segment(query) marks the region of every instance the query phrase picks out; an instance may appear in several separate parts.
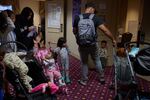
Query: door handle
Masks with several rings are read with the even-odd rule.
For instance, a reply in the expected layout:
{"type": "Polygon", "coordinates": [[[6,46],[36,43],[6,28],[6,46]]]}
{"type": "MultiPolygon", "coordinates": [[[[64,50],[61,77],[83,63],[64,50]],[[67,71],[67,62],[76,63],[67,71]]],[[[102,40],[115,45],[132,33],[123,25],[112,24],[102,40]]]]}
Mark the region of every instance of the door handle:
{"type": "Polygon", "coordinates": [[[60,32],[63,32],[63,24],[60,24],[60,32]]]}

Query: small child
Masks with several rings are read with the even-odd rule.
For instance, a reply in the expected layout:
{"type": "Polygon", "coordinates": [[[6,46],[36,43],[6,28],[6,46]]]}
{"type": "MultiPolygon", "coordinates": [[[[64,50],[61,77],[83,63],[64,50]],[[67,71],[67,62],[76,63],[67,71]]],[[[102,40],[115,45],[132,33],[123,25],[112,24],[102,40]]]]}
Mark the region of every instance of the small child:
{"type": "Polygon", "coordinates": [[[103,40],[101,42],[101,48],[99,49],[99,53],[102,66],[103,70],[106,66],[107,64],[108,53],[107,52],[107,41],[103,40]]]}
{"type": "Polygon", "coordinates": [[[54,83],[54,77],[57,77],[59,82],[60,87],[61,86],[64,86],[65,84],[65,82],[63,82],[63,79],[59,70],[59,68],[57,64],[56,64],[54,59],[52,55],[52,52],[49,51],[47,55],[43,58],[43,63],[46,70],[45,69],[46,74],[49,78],[52,83],[54,83]]]}
{"type": "Polygon", "coordinates": [[[54,77],[57,77],[59,80],[59,85],[63,85],[66,83],[63,83],[63,80],[60,72],[59,71],[59,67],[56,62],[54,58],[54,55],[52,51],[50,51],[52,50],[45,47],[45,43],[43,40],[41,44],[40,42],[40,47],[36,53],[35,52],[35,57],[43,66],[44,72],[47,77],[48,75],[48,77],[50,80],[50,82],[54,83],[54,77]]]}
{"type": "Polygon", "coordinates": [[[53,51],[55,52],[60,56],[60,60],[62,68],[62,73],[61,71],[63,78],[64,76],[64,79],[66,83],[70,83],[71,82],[69,76],[69,51],[68,47],[66,43],[66,40],[62,37],[61,36],[58,40],[57,44],[57,48],[53,51]]]}
{"type": "Polygon", "coordinates": [[[42,63],[44,73],[46,77],[47,76],[52,84],[53,82],[54,84],[55,76],[58,80],[58,84],[59,82],[60,89],[66,93],[67,93],[67,90],[66,85],[60,72],[59,67],[55,60],[53,56],[53,52],[49,49],[48,50],[45,46],[45,43],[41,43],[39,50],[34,54],[36,55],[34,55],[37,60],[38,60],[41,65],[42,63]]]}
{"type": "Polygon", "coordinates": [[[40,43],[41,40],[42,42],[42,33],[40,31],[36,36],[35,35],[33,39],[34,43],[33,52],[36,53],[38,51],[40,43]]]}

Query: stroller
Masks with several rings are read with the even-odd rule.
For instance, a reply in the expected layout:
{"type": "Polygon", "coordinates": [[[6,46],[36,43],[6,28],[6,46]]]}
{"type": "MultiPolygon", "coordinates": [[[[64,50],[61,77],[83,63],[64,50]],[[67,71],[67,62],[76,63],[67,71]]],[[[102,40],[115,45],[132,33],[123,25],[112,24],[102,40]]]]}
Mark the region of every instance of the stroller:
{"type": "MultiPolygon", "coordinates": [[[[25,62],[25,63],[28,67],[29,70],[28,75],[33,79],[32,86],[36,86],[40,84],[40,83],[44,83],[48,82],[47,79],[43,73],[41,66],[36,62],[32,56],[31,52],[28,52],[26,46],[19,42],[15,41],[8,41],[10,42],[6,42],[0,45],[0,47],[5,48],[6,51],[8,47],[12,44],[16,44],[21,46],[26,50],[24,51],[17,51],[17,48],[16,47],[9,51],[14,52],[25,62]],[[26,59],[24,61],[24,58],[28,58],[26,59]]],[[[56,100],[56,95],[47,94],[43,94],[42,92],[28,93],[27,90],[21,80],[20,80],[18,72],[14,69],[9,69],[7,66],[6,68],[6,79],[14,86],[15,90],[16,91],[24,95],[24,97],[23,98],[17,97],[17,95],[12,99],[19,100],[41,100],[41,99],[45,100],[49,99],[52,100],[56,100]]],[[[10,99],[11,100],[11,99],[6,96],[6,100],[10,99]]]]}
{"type": "Polygon", "coordinates": [[[138,83],[136,77],[137,74],[141,75],[148,76],[150,75],[150,43],[142,42],[138,44],[138,48],[137,46],[137,42],[127,42],[129,43],[125,43],[125,48],[124,48],[126,56],[124,57],[118,57],[116,53],[116,52],[114,47],[113,54],[114,63],[115,71],[114,69],[115,75],[114,79],[115,95],[115,100],[149,100],[150,98],[150,97],[145,97],[150,94],[150,93],[142,93],[138,88],[138,83]],[[145,99],[142,98],[142,94],[148,94],[144,97],[145,99]],[[129,51],[129,47],[131,47],[131,48],[129,51]]]}

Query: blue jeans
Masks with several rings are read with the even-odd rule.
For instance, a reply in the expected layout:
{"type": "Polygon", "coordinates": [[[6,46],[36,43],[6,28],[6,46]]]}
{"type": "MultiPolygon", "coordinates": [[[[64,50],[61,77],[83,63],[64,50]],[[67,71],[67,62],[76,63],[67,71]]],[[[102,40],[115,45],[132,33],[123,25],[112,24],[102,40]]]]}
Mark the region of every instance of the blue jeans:
{"type": "Polygon", "coordinates": [[[81,62],[82,65],[81,70],[81,76],[82,74],[81,78],[82,80],[87,81],[88,79],[88,75],[87,77],[88,73],[88,56],[90,55],[95,65],[97,70],[99,73],[99,75],[103,74],[103,71],[99,55],[98,51],[99,47],[97,42],[95,45],[90,46],[86,47],[88,46],[79,46],[79,50],[81,62]]]}

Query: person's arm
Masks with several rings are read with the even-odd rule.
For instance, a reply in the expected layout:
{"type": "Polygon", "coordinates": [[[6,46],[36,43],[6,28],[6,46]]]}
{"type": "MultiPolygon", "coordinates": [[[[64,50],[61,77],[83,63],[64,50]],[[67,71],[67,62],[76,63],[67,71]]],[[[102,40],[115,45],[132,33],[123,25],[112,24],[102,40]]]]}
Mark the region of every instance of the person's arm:
{"type": "Polygon", "coordinates": [[[75,19],[73,25],[73,32],[75,36],[76,36],[76,35],[78,32],[78,23],[80,19],[79,16],[75,16],[75,19]]]}
{"type": "Polygon", "coordinates": [[[99,29],[112,40],[113,43],[116,44],[116,41],[114,37],[108,28],[103,24],[102,24],[98,26],[99,29]]]}
{"type": "Polygon", "coordinates": [[[78,31],[79,30],[75,27],[73,27],[73,32],[75,36],[76,36],[76,35],[78,31]]]}

